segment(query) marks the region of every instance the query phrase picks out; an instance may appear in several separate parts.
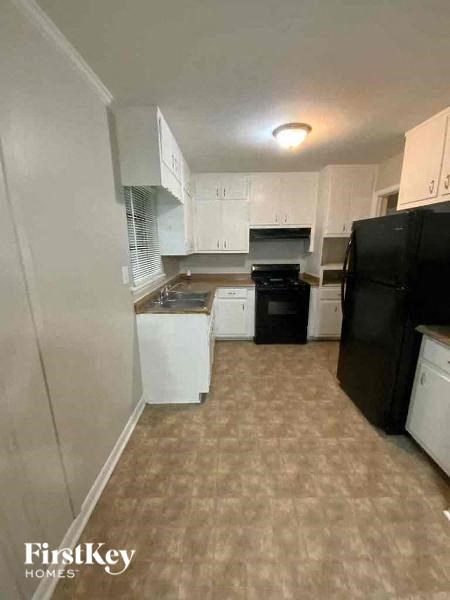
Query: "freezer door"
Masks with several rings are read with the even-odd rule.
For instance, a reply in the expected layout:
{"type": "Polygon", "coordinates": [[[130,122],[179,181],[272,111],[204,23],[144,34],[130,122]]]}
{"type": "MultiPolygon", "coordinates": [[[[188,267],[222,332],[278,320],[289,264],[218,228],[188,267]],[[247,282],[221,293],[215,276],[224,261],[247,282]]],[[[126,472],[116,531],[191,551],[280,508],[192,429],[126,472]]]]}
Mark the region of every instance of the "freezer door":
{"type": "Polygon", "coordinates": [[[346,292],[337,376],[342,388],[371,423],[390,432],[403,430],[409,398],[408,388],[411,377],[409,347],[411,340],[407,340],[406,293],[392,287],[367,281],[349,279],[346,292]],[[403,360],[408,361],[404,366],[400,365],[403,360]]]}
{"type": "Polygon", "coordinates": [[[349,268],[355,277],[398,287],[408,285],[415,252],[417,232],[417,215],[413,213],[400,213],[395,215],[358,221],[353,224],[353,244],[349,268]]]}

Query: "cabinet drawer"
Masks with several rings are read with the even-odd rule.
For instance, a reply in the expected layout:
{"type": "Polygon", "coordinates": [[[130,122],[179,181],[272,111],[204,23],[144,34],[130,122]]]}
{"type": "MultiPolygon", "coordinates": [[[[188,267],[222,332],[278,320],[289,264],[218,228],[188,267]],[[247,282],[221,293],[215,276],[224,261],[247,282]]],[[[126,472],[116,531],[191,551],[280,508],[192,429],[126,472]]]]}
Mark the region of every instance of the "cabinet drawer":
{"type": "Polygon", "coordinates": [[[340,300],[341,289],[340,286],[332,286],[328,287],[321,287],[320,290],[320,299],[336,300],[340,300]]]}
{"type": "Polygon", "coordinates": [[[237,288],[218,288],[216,295],[219,298],[229,298],[246,299],[248,290],[247,288],[241,288],[235,287],[237,288]]]}
{"type": "Polygon", "coordinates": [[[444,371],[450,374],[450,348],[446,348],[446,347],[431,339],[426,338],[424,341],[423,352],[423,356],[426,360],[435,365],[444,371]]]}

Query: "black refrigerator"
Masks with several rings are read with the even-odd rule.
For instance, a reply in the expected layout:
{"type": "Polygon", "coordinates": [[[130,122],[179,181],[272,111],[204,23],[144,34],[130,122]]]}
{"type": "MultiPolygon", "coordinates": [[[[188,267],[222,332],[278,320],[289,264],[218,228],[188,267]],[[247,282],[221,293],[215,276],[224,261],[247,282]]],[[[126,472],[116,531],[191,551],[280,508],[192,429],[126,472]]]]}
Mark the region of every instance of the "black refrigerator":
{"type": "Polygon", "coordinates": [[[346,254],[342,287],[342,302],[343,318],[337,376],[342,388],[371,423],[389,433],[402,433],[404,429],[421,338],[414,328],[420,324],[450,324],[450,213],[437,213],[423,209],[403,212],[383,217],[358,221],[354,223],[346,254]]]}

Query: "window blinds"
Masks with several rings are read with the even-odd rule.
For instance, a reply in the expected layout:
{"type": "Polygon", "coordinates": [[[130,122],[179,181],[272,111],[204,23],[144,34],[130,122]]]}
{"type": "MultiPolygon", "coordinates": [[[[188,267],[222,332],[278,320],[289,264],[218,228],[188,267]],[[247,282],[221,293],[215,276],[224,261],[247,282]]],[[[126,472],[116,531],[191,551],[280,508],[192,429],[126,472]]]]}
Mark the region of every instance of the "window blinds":
{"type": "Polygon", "coordinates": [[[135,286],[150,282],[164,274],[159,247],[156,206],[156,202],[151,188],[130,186],[125,186],[124,190],[130,254],[133,282],[135,286]]]}

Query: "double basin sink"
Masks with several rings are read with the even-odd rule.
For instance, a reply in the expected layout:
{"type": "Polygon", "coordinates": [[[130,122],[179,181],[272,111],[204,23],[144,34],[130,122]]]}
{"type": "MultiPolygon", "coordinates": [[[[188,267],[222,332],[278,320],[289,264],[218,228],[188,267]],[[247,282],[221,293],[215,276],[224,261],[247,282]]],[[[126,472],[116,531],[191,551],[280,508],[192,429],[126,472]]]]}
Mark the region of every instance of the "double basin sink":
{"type": "Polygon", "coordinates": [[[156,305],[169,309],[178,310],[206,309],[207,306],[209,293],[207,292],[189,292],[170,290],[168,294],[155,302],[156,305]]]}

